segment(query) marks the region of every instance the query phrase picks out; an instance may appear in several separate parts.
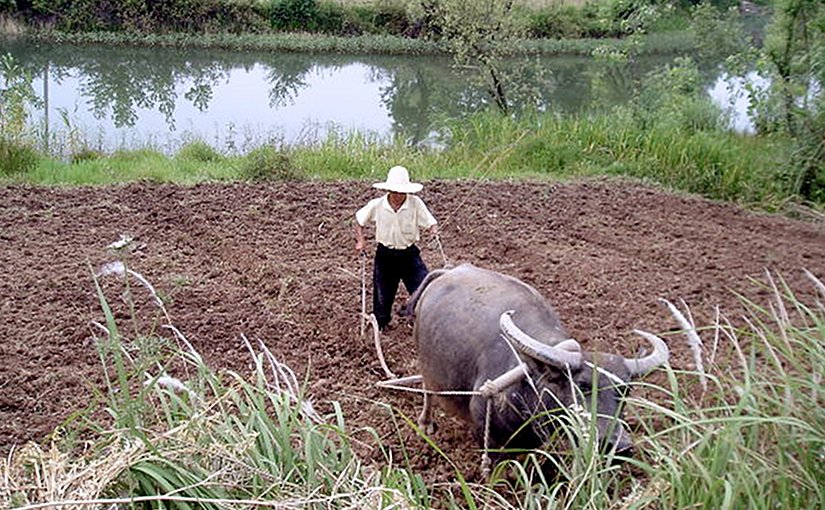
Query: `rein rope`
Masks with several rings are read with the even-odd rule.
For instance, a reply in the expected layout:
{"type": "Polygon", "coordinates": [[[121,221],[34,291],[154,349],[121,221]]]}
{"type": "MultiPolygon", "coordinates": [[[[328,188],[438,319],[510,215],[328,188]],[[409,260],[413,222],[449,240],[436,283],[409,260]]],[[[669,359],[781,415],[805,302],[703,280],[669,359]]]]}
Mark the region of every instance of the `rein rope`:
{"type": "Polygon", "coordinates": [[[488,161],[494,151],[501,147],[497,147],[487,152],[477,165],[473,169],[470,175],[480,173],[479,177],[472,186],[468,193],[465,194],[462,199],[446,216],[433,241],[442,258],[444,268],[450,267],[450,265],[443,248],[439,233],[445,227],[449,224],[450,220],[466,203],[481,183],[484,178],[515,148],[529,132],[525,131],[520,134],[516,140],[504,146],[495,158],[494,158],[485,171],[478,172],[488,161]]]}
{"type": "Polygon", "coordinates": [[[444,251],[443,246],[438,233],[436,233],[434,241],[436,246],[442,258],[443,262],[443,268],[447,268],[450,266],[447,258],[444,251]]]}
{"type": "Polygon", "coordinates": [[[516,140],[508,144],[494,148],[487,152],[479,163],[473,169],[470,175],[480,173],[479,177],[468,192],[464,196],[462,199],[445,218],[441,225],[446,226],[450,220],[466,203],[484,179],[500,162],[506,156],[515,148],[528,133],[526,130],[520,134],[516,140]],[[485,171],[478,172],[481,167],[489,160],[493,152],[501,148],[501,152],[495,157],[485,171]]]}
{"type": "Polygon", "coordinates": [[[360,265],[361,287],[361,300],[360,333],[360,338],[364,339],[365,329],[365,322],[367,318],[366,309],[366,280],[365,273],[366,255],[364,251],[361,251],[360,256],[360,265]]]}
{"type": "Polygon", "coordinates": [[[486,395],[482,391],[474,390],[456,390],[434,391],[423,388],[415,388],[405,385],[423,382],[423,378],[420,374],[376,383],[378,387],[427,395],[442,396],[481,396],[486,398],[486,406],[484,428],[484,441],[481,466],[482,474],[483,479],[489,478],[492,463],[489,455],[490,433],[490,424],[491,420],[493,395],[486,395]]]}

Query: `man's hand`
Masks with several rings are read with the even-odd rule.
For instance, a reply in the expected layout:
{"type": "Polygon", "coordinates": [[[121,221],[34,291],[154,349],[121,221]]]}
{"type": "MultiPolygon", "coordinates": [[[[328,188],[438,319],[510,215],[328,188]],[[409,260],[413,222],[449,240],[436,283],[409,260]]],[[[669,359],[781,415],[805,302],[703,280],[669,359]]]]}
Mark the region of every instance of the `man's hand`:
{"type": "Polygon", "coordinates": [[[364,252],[365,241],[364,238],[363,228],[356,222],[355,225],[355,239],[356,241],[355,246],[356,250],[359,254],[363,254],[364,252]]]}

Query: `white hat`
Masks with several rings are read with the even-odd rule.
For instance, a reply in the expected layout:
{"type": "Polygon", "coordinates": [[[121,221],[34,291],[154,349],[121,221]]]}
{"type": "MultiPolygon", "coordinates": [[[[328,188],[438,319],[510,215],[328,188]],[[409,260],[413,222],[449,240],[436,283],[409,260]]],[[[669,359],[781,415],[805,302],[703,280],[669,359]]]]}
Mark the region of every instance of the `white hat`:
{"type": "Polygon", "coordinates": [[[394,166],[389,170],[386,182],[372,184],[374,188],[401,193],[417,193],[423,189],[423,185],[419,183],[410,182],[408,170],[402,166],[394,166]]]}

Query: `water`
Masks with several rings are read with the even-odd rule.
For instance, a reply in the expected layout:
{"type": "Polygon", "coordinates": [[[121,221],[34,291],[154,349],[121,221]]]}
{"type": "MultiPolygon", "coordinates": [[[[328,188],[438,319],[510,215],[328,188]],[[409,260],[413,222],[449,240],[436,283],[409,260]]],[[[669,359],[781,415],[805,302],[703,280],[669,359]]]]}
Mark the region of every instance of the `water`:
{"type": "MultiPolygon", "coordinates": [[[[399,138],[411,144],[437,144],[445,118],[458,117],[490,105],[483,87],[470,77],[454,72],[447,57],[281,54],[185,49],[55,45],[0,41],[0,53],[10,52],[34,76],[33,87],[45,101],[32,115],[47,135],[53,152],[85,146],[105,151],[150,146],[170,153],[189,140],[201,139],[226,152],[243,152],[268,141],[294,144],[313,143],[334,133],[348,134],[357,131],[372,139],[388,141],[399,138]]],[[[529,101],[544,110],[574,112],[626,102],[639,76],[672,59],[660,57],[643,59],[630,65],[611,65],[584,57],[553,57],[540,60],[541,77],[531,75],[520,82],[530,94],[513,94],[510,99],[516,107],[529,101]]],[[[724,76],[707,76],[707,91],[722,105],[734,104],[733,119],[747,107],[731,101],[732,96],[724,76]]],[[[748,132],[747,121],[733,127],[748,132]]]]}

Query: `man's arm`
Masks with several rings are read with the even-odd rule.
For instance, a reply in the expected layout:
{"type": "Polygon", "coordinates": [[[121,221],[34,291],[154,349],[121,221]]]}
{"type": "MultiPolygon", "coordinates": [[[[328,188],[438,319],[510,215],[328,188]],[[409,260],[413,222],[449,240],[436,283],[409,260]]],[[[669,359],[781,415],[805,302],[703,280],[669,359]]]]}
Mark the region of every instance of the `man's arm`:
{"type": "Polygon", "coordinates": [[[356,243],[355,247],[357,252],[363,252],[364,250],[365,244],[363,228],[356,220],[355,225],[355,235],[356,243]]]}

